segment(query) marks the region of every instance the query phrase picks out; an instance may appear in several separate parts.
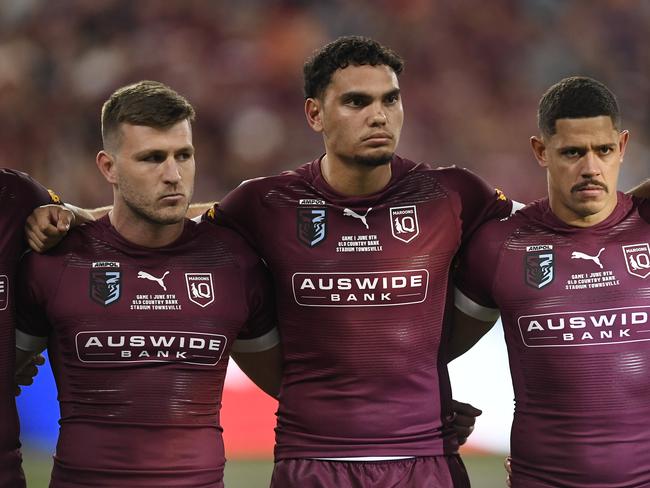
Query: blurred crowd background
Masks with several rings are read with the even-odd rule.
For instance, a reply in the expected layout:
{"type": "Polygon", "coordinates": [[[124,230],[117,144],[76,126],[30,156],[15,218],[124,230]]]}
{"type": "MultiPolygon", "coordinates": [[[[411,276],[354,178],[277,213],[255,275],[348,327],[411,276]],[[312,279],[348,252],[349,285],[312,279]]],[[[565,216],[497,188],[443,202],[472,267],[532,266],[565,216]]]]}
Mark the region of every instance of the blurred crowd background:
{"type": "Polygon", "coordinates": [[[627,0],[357,0],[353,1],[189,0],[0,0],[0,165],[26,170],[48,186],[57,189],[67,201],[86,206],[105,205],[113,196],[95,168],[94,158],[101,145],[99,119],[101,104],[116,87],[142,79],[162,80],[189,98],[199,112],[194,132],[199,170],[195,200],[217,200],[244,179],[290,169],[321,154],[321,138],[309,130],[303,116],[302,64],[312,50],[341,35],[358,34],[373,37],[400,53],[408,63],[401,79],[406,120],[399,152],[408,158],[440,165],[457,164],[474,170],[522,202],[545,195],[544,175],[532,159],[528,138],[536,133],[535,107],[543,91],[556,80],[575,73],[597,77],[619,96],[625,126],[633,133],[620,187],[626,188],[648,175],[650,137],[650,2],[627,0]]]}
{"type": "MultiPolygon", "coordinates": [[[[112,200],[111,190],[98,173],[93,160],[100,147],[100,111],[102,103],[118,86],[144,79],[162,80],[187,97],[198,111],[194,132],[198,166],[195,201],[219,200],[241,180],[291,169],[322,154],[322,140],[308,128],[303,115],[302,64],[314,49],[344,34],[368,35],[393,48],[406,59],[406,68],[400,80],[406,117],[399,154],[437,166],[453,164],[473,169],[517,200],[526,202],[545,195],[545,176],[532,157],[528,139],[537,133],[536,107],[543,90],[563,77],[575,74],[592,76],[604,82],[619,96],[624,126],[632,132],[619,189],[627,189],[650,174],[650,2],[642,0],[284,0],[0,0],[0,165],[25,170],[62,195],[65,200],[86,207],[106,205],[112,200]]],[[[513,402],[502,339],[497,331],[466,356],[451,364],[457,399],[475,403],[486,410],[469,445],[506,451],[513,402]]],[[[51,376],[45,371],[20,399],[25,440],[52,449],[58,415],[51,376]]],[[[232,370],[224,403],[243,420],[225,432],[239,434],[248,426],[252,437],[263,434],[264,440],[242,440],[242,453],[258,442],[267,457],[272,445],[273,405],[266,405],[261,428],[250,421],[259,411],[259,394],[232,370]],[[255,403],[245,395],[258,395],[255,403]]]]}

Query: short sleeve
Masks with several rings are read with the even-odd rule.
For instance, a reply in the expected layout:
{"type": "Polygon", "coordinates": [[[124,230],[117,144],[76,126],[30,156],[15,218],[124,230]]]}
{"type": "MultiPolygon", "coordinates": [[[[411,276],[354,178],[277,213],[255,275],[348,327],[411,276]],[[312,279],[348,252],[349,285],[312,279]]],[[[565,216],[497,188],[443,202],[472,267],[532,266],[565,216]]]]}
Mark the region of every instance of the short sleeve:
{"type": "Polygon", "coordinates": [[[256,232],[256,224],[259,218],[253,212],[261,206],[255,200],[260,198],[257,189],[256,180],[244,181],[241,185],[229,193],[225,198],[206,213],[206,218],[216,224],[227,227],[234,230],[243,237],[252,246],[256,249],[259,237],[256,232]]]}
{"type": "Polygon", "coordinates": [[[41,352],[47,345],[47,340],[51,327],[46,315],[46,306],[45,291],[40,279],[48,275],[46,269],[40,269],[40,274],[36,262],[40,257],[28,251],[22,259],[18,270],[16,284],[16,315],[17,319],[16,342],[16,348],[26,351],[41,352]]]}
{"type": "Polygon", "coordinates": [[[481,225],[491,220],[505,219],[513,212],[513,202],[500,190],[490,185],[484,180],[469,170],[457,168],[448,168],[445,172],[446,184],[459,199],[461,223],[462,227],[462,239],[465,243],[481,225]]]}
{"type": "Polygon", "coordinates": [[[249,312],[248,320],[238,336],[233,346],[233,352],[260,352],[271,348],[279,343],[279,336],[276,325],[275,300],[270,273],[262,261],[258,259],[256,264],[249,271],[245,271],[244,282],[244,292],[246,293],[249,312]]]}
{"type": "Polygon", "coordinates": [[[455,295],[455,306],[464,313],[479,320],[487,321],[496,319],[499,315],[498,308],[493,296],[493,287],[498,275],[499,257],[502,241],[495,231],[499,223],[493,222],[485,225],[477,231],[460,253],[454,275],[455,295]]]}

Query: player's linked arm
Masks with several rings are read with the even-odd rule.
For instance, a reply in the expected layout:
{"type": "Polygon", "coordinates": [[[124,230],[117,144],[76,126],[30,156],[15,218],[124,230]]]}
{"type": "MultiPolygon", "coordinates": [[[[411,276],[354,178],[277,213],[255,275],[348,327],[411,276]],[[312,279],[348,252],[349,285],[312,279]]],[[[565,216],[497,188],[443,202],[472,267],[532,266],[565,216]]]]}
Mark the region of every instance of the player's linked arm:
{"type": "Polygon", "coordinates": [[[460,310],[457,303],[453,315],[453,324],[451,328],[451,335],[448,346],[448,363],[463,354],[476,344],[494,325],[497,319],[480,320],[471,316],[460,310]]]}
{"type": "MultiPolygon", "coordinates": [[[[34,251],[42,253],[57,245],[65,236],[70,228],[79,225],[98,219],[110,212],[113,206],[106,206],[93,209],[84,209],[67,203],[63,205],[49,204],[36,208],[28,218],[25,225],[25,234],[28,244],[34,251]]],[[[187,218],[195,218],[209,210],[215,203],[200,203],[190,205],[186,214],[187,218]]]]}
{"type": "Polygon", "coordinates": [[[282,351],[279,343],[271,348],[264,351],[256,352],[232,352],[232,357],[243,372],[261,389],[272,397],[277,398],[280,390],[282,375],[282,351]]]}
{"type": "Polygon", "coordinates": [[[650,198],[650,179],[647,179],[641,183],[637,186],[627,191],[626,193],[638,197],[647,199],[650,198]]]}

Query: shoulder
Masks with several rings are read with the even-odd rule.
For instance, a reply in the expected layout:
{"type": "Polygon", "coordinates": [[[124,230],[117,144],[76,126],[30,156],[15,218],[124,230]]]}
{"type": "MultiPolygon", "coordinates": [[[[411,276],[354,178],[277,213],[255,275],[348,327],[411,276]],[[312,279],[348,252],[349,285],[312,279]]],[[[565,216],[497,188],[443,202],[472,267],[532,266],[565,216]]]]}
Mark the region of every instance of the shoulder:
{"type": "Polygon", "coordinates": [[[627,197],[625,198],[630,198],[634,207],[637,211],[641,219],[646,223],[650,223],[650,199],[641,198],[637,197],[627,197]]]}
{"type": "Polygon", "coordinates": [[[192,222],[195,227],[194,232],[195,237],[194,240],[200,247],[206,247],[211,250],[216,254],[221,254],[224,259],[230,261],[240,267],[248,268],[256,265],[260,258],[247,241],[236,231],[229,227],[219,225],[215,225],[215,221],[208,219],[198,223],[192,222]]]}
{"type": "Polygon", "coordinates": [[[0,168],[0,187],[3,191],[0,194],[0,199],[11,199],[25,206],[32,208],[49,203],[61,203],[60,198],[51,191],[46,190],[41,184],[25,173],[15,170],[4,168],[0,168]]]}
{"type": "Polygon", "coordinates": [[[287,171],[276,175],[259,177],[243,181],[240,185],[231,191],[224,200],[235,197],[239,197],[243,195],[250,196],[256,195],[263,196],[267,193],[275,188],[284,187],[302,180],[301,175],[296,171],[287,171]]]}

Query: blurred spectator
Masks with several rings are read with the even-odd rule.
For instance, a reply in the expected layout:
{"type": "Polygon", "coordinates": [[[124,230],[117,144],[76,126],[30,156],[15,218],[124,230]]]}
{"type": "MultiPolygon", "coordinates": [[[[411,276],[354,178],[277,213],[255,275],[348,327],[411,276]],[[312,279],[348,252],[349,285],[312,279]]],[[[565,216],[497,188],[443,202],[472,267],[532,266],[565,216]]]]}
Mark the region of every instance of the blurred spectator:
{"type": "Polygon", "coordinates": [[[321,144],[304,123],[301,72],[304,57],[323,43],[344,34],[368,35],[392,47],[408,61],[401,79],[407,122],[400,148],[401,155],[442,165],[453,163],[473,169],[523,202],[546,194],[538,169],[529,148],[528,138],[536,133],[535,109],[543,87],[567,75],[582,74],[597,77],[621,95],[622,112],[633,137],[621,183],[623,189],[649,175],[647,161],[650,157],[650,52],[645,45],[650,33],[650,4],[639,0],[565,1],[557,0],[515,0],[432,2],[425,0],[294,1],[234,0],[214,2],[199,0],[59,0],[0,0],[0,165],[29,171],[39,180],[62,191],[66,199],[85,206],[104,205],[110,200],[94,166],[94,156],[100,147],[98,113],[101,103],[116,86],[141,79],[155,79],[169,84],[190,99],[199,111],[194,131],[201,177],[197,184],[195,200],[220,198],[243,179],[291,168],[308,159],[321,144]]]}

